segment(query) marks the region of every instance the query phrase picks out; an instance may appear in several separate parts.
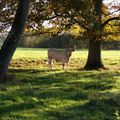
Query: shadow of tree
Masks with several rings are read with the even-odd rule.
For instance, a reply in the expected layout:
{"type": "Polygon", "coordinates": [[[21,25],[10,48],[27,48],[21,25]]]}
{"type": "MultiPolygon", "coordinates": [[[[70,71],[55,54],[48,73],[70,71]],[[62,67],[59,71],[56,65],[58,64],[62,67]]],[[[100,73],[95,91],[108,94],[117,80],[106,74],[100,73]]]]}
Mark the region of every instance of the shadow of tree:
{"type": "Polygon", "coordinates": [[[4,107],[0,107],[0,116],[6,115],[11,112],[20,111],[27,109],[31,109],[35,107],[35,104],[31,103],[21,103],[19,104],[5,105],[4,107]]]}
{"type": "MultiPolygon", "coordinates": [[[[46,107],[49,109],[44,111],[46,111],[46,115],[54,119],[63,120],[89,120],[89,116],[91,120],[96,120],[97,118],[105,120],[115,120],[115,108],[120,110],[120,103],[119,105],[120,94],[109,93],[107,92],[113,88],[114,88],[116,80],[115,80],[114,76],[120,76],[120,73],[99,72],[95,71],[96,72],[86,71],[60,71],[56,70],[52,71],[48,70],[26,69],[20,70],[22,69],[18,70],[15,70],[14,71],[17,76],[16,80],[15,80],[16,84],[14,84],[9,82],[5,85],[10,86],[19,87],[19,89],[10,90],[7,90],[5,96],[1,94],[0,96],[2,102],[6,101],[7,100],[11,100],[11,99],[15,101],[15,104],[6,104],[4,103],[0,109],[0,116],[6,115],[10,113],[10,112],[21,111],[25,109],[27,110],[36,108],[36,106],[40,106],[44,107],[43,112],[46,107]],[[77,103],[75,104],[71,104],[67,106],[59,108],[60,104],[56,105],[55,100],[57,100],[61,101],[61,104],[67,104],[63,102],[66,101],[71,101],[77,103]],[[21,104],[17,102],[16,97],[13,96],[18,96],[24,100],[24,103],[21,104]],[[38,102],[31,102],[32,97],[38,99],[38,102]],[[53,108],[50,108],[48,107],[52,104],[57,107],[53,108]],[[54,102],[50,103],[47,101],[50,101],[53,100],[53,101],[54,102]],[[16,81],[19,81],[18,84],[16,81]],[[81,104],[82,101],[84,104],[81,104]],[[43,100],[42,102],[41,104],[41,100],[43,100]]],[[[13,70],[9,70],[11,71],[9,72],[13,72],[13,70]]]]}
{"type": "MultiPolygon", "coordinates": [[[[116,117],[115,112],[120,110],[120,106],[117,105],[116,102],[111,99],[109,101],[109,99],[107,100],[96,101],[92,100],[90,101],[85,104],[81,105],[75,105],[75,106],[73,105],[69,107],[59,110],[58,109],[56,110],[52,109],[52,110],[47,111],[48,116],[52,116],[54,119],[61,120],[67,120],[65,119],[70,120],[115,120],[117,119],[117,115],[116,117]]],[[[119,95],[120,97],[120,94],[119,95]]]]}

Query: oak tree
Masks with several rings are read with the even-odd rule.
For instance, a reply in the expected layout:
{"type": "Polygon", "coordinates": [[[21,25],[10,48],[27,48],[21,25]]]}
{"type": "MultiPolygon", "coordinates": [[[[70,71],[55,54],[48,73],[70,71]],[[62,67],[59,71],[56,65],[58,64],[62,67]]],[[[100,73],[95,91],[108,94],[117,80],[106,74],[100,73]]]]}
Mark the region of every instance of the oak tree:
{"type": "MultiPolygon", "coordinates": [[[[28,12],[29,6],[29,4],[30,0],[19,0],[18,6],[14,20],[12,24],[12,27],[6,39],[1,48],[0,53],[0,79],[2,80],[7,78],[7,73],[9,64],[15,51],[19,41],[20,41],[24,30],[26,20],[28,12]]],[[[8,5],[7,8],[5,9],[8,9],[8,5]]]]}

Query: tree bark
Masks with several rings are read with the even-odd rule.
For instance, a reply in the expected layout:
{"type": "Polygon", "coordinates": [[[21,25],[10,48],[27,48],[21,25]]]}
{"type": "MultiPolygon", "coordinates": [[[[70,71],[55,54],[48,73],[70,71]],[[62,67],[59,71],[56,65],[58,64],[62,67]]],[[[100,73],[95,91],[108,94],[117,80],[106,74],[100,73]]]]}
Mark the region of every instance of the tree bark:
{"type": "Polygon", "coordinates": [[[94,17],[94,26],[93,31],[90,32],[93,33],[92,37],[93,38],[89,40],[89,50],[88,55],[87,62],[84,68],[87,69],[97,69],[104,68],[104,66],[102,62],[101,55],[101,35],[98,35],[102,33],[102,22],[101,18],[102,14],[102,0],[95,0],[94,2],[94,6],[95,10],[94,15],[95,19],[94,17]]]}
{"type": "Polygon", "coordinates": [[[24,29],[26,21],[27,15],[28,15],[29,5],[30,0],[19,0],[18,7],[16,13],[15,18],[13,22],[12,27],[4,43],[1,48],[0,53],[0,79],[2,80],[7,78],[7,74],[8,68],[9,65],[13,55],[19,42],[21,39],[24,29]]]}
{"type": "Polygon", "coordinates": [[[101,41],[90,40],[89,43],[89,50],[87,62],[84,68],[87,69],[91,70],[96,69],[104,68],[104,66],[102,62],[101,55],[101,41]]]}

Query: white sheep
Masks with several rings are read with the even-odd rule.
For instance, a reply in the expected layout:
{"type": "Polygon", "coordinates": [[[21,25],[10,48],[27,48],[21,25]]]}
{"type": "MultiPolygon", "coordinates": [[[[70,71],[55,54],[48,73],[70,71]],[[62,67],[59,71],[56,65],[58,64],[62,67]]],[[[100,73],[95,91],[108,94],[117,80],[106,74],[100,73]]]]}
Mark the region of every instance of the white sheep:
{"type": "Polygon", "coordinates": [[[67,48],[63,50],[59,49],[51,48],[48,50],[48,60],[51,70],[52,68],[52,60],[54,60],[58,61],[62,63],[62,69],[64,69],[65,63],[68,63],[73,51],[76,49],[72,48],[67,48]]]}

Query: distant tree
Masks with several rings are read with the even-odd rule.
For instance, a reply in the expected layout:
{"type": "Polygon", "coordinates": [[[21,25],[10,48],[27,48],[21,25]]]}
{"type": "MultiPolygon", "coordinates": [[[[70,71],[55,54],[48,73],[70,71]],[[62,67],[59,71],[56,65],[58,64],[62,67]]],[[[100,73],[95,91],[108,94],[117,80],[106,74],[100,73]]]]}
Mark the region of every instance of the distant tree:
{"type": "Polygon", "coordinates": [[[29,4],[30,0],[19,0],[18,6],[14,20],[12,24],[12,27],[4,43],[1,48],[0,53],[0,79],[2,80],[7,78],[7,73],[9,64],[12,57],[15,51],[19,41],[20,41],[24,30],[26,20],[28,12],[29,4]]]}

